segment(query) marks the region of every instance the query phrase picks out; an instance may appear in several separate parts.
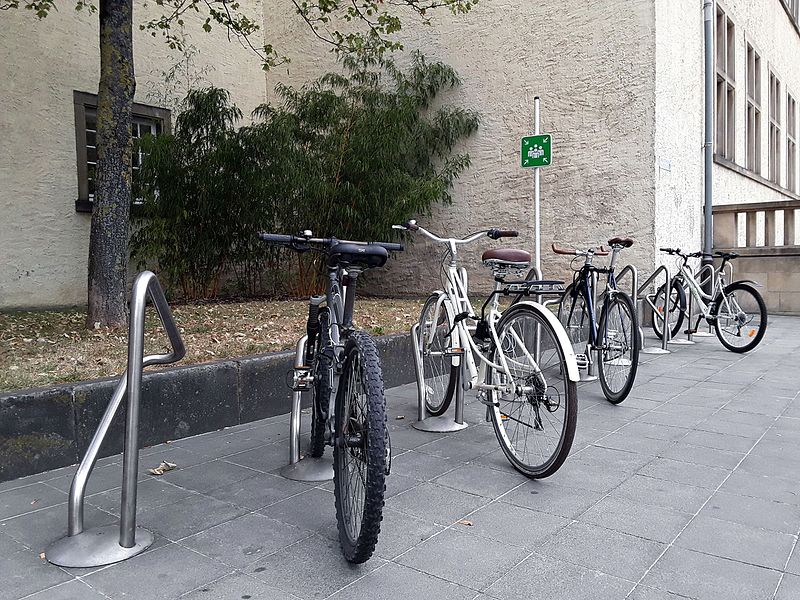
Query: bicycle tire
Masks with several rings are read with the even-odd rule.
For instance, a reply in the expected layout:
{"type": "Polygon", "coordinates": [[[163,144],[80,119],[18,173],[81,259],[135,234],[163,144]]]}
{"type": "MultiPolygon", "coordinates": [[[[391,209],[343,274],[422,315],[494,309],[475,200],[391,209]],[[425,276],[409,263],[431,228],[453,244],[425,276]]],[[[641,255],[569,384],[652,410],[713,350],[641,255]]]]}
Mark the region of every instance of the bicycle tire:
{"type": "Polygon", "coordinates": [[[325,435],[327,427],[328,415],[331,391],[332,359],[327,352],[329,345],[329,318],[328,309],[322,308],[319,314],[319,323],[320,329],[317,337],[312,368],[313,379],[312,400],[311,434],[309,448],[309,454],[313,457],[318,458],[323,456],[325,448],[325,435]]]}
{"type": "Polygon", "coordinates": [[[626,293],[617,290],[604,306],[598,326],[598,334],[601,338],[601,343],[597,353],[598,374],[603,392],[607,400],[613,404],[619,404],[627,397],[631,390],[637,373],[640,348],[640,337],[638,331],[638,321],[633,301],[626,293]],[[611,365],[615,367],[628,367],[623,383],[620,387],[612,386],[608,370],[611,365]],[[614,333],[614,348],[609,348],[609,331],[614,333]],[[616,313],[619,317],[619,322],[612,323],[615,314],[614,307],[620,307],[616,313]],[[612,331],[606,326],[607,321],[614,327],[612,331]],[[624,322],[626,314],[628,319],[627,329],[624,322]],[[621,350],[617,348],[618,342],[622,344],[621,350]]]}
{"type": "Polygon", "coordinates": [[[589,336],[590,320],[584,297],[581,291],[576,292],[574,284],[569,284],[565,290],[559,303],[558,318],[566,331],[576,353],[584,353],[589,340],[589,336]]]}
{"type": "MultiPolygon", "coordinates": [[[[734,282],[726,287],[723,292],[715,301],[715,307],[713,315],[716,335],[725,348],[736,353],[743,353],[753,349],[760,343],[766,333],[768,317],[767,309],[763,299],[759,292],[752,286],[743,282],[734,282]],[[728,341],[723,330],[728,323],[721,324],[720,312],[728,301],[737,292],[743,292],[752,296],[753,303],[744,303],[747,309],[758,309],[759,317],[758,329],[754,329],[751,325],[744,334],[751,340],[743,346],[736,346],[728,341]]],[[[741,337],[742,328],[749,323],[738,323],[734,325],[737,329],[737,334],[735,338],[741,337]]],[[[738,307],[745,314],[742,308],[742,302],[735,300],[738,307]]],[[[740,313],[737,317],[737,322],[744,319],[740,313]]]]}
{"type": "Polygon", "coordinates": [[[455,364],[452,357],[442,356],[440,360],[430,352],[443,352],[451,346],[450,337],[455,331],[448,312],[445,307],[441,306],[438,321],[435,325],[435,331],[428,348],[426,348],[427,333],[433,317],[426,318],[427,313],[435,309],[439,299],[439,294],[432,294],[426,301],[420,314],[418,335],[419,339],[419,346],[416,350],[419,354],[422,363],[423,381],[421,382],[427,414],[431,416],[440,416],[446,412],[454,396],[459,377],[459,366],[455,364]]]}
{"type": "MultiPolygon", "coordinates": [[[[673,280],[670,296],[670,319],[672,320],[674,315],[678,315],[674,319],[673,324],[670,330],[670,339],[674,339],[680,332],[684,320],[687,307],[687,301],[686,292],[682,285],[678,282],[673,280]]],[[[663,329],[661,325],[662,321],[657,318],[654,313],[652,320],[652,328],[656,337],[660,340],[663,336],[663,329]]],[[[663,308],[659,310],[663,305],[663,301],[659,304],[659,297],[663,297],[665,285],[661,285],[658,289],[654,298],[653,303],[656,307],[656,311],[663,315],[663,308]]]]}
{"type": "Polygon", "coordinates": [[[345,558],[351,563],[364,563],[374,552],[380,530],[385,491],[385,480],[388,462],[388,432],[382,372],[375,343],[369,335],[358,331],[351,334],[345,345],[343,367],[337,392],[335,415],[334,474],[334,490],[339,540],[345,558]],[[357,411],[353,401],[359,402],[357,411]]]}
{"type": "MultiPolygon", "coordinates": [[[[519,350],[528,364],[527,374],[520,368],[512,374],[516,382],[523,382],[536,390],[523,399],[515,391],[504,395],[493,389],[487,392],[494,431],[505,456],[516,470],[532,479],[545,478],[556,472],[567,458],[574,438],[577,419],[577,384],[569,379],[565,353],[554,328],[545,316],[528,303],[519,303],[507,308],[496,326],[501,348],[494,348],[494,363],[498,362],[500,352],[519,350]],[[535,331],[539,332],[539,359],[534,366],[525,355],[535,355],[535,331]],[[530,443],[527,436],[532,432],[538,436],[530,443]],[[552,426],[553,436],[545,437],[552,426]],[[553,399],[557,393],[558,403],[554,406],[553,399]],[[522,348],[516,340],[523,341],[522,348]],[[520,441],[520,433],[526,436],[520,441]]],[[[504,382],[506,375],[489,367],[487,371],[486,382],[491,384],[504,382]]],[[[513,365],[525,364],[509,353],[513,365]]]]}

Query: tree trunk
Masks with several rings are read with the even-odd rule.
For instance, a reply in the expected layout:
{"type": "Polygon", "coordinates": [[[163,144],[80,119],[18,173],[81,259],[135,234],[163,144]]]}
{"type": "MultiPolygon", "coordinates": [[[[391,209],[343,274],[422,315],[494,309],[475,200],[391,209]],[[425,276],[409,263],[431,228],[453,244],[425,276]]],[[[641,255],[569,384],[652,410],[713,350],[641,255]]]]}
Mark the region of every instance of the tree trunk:
{"type": "Polygon", "coordinates": [[[129,223],[131,200],[131,159],[132,153],[131,112],[135,88],[132,29],[133,6],[131,0],[99,0],[100,50],[101,55],[97,115],[97,138],[98,160],[93,213],[91,223],[88,271],[88,309],[87,324],[90,328],[96,325],[116,327],[127,323],[127,286],[129,223]]]}

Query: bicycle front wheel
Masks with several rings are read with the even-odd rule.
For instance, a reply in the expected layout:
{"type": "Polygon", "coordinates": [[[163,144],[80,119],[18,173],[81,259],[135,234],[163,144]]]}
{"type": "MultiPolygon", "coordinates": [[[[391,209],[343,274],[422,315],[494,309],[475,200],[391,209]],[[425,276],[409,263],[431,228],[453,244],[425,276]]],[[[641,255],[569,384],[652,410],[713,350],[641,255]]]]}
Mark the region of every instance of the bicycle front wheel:
{"type": "Polygon", "coordinates": [[[756,347],[762,339],[766,331],[767,325],[767,311],[766,306],[760,294],[755,288],[748,284],[740,282],[735,282],[725,288],[724,292],[715,301],[714,321],[716,334],[720,341],[728,350],[738,353],[744,353],[756,347]]]}
{"type": "Polygon", "coordinates": [[[585,352],[589,338],[590,320],[587,306],[582,292],[583,286],[576,288],[574,284],[569,284],[565,290],[559,304],[558,317],[564,327],[576,353],[581,354],[585,352]]]}
{"type": "Polygon", "coordinates": [[[622,402],[630,392],[637,372],[640,347],[640,337],[638,333],[638,322],[633,302],[627,294],[617,291],[609,299],[605,305],[598,326],[599,345],[598,350],[598,373],[602,389],[607,400],[615,405],[622,402]]]}
{"type": "Polygon", "coordinates": [[[352,563],[363,563],[372,556],[380,531],[389,451],[383,380],[377,349],[373,340],[365,332],[354,332],[345,345],[343,366],[336,398],[334,461],[334,489],[339,539],[345,558],[352,563]]]}
{"type": "MultiPolygon", "coordinates": [[[[669,307],[670,339],[674,339],[680,332],[681,326],[684,320],[684,316],[687,306],[686,292],[678,281],[673,281],[670,293],[669,302],[669,307]]],[[[652,322],[652,327],[654,332],[658,339],[662,339],[664,327],[663,324],[667,304],[665,298],[665,285],[662,285],[657,291],[653,303],[655,306],[652,322]]]]}
{"type": "Polygon", "coordinates": [[[313,372],[311,433],[309,451],[312,457],[318,458],[323,456],[325,447],[325,435],[328,424],[328,416],[331,391],[332,369],[332,359],[328,353],[330,341],[329,332],[329,316],[327,308],[323,308],[319,315],[319,325],[320,329],[317,337],[312,366],[313,372]]]}
{"type": "Polygon", "coordinates": [[[452,346],[451,336],[458,334],[450,321],[449,315],[444,303],[439,303],[439,295],[434,294],[428,298],[422,310],[419,323],[419,344],[416,350],[421,358],[423,375],[422,388],[427,413],[432,416],[442,415],[448,408],[452,400],[458,380],[459,368],[454,362],[453,357],[449,352],[452,346]]]}
{"type": "Polygon", "coordinates": [[[545,316],[528,304],[521,303],[506,309],[497,325],[499,345],[493,352],[493,362],[501,366],[504,359],[510,373],[488,368],[486,383],[504,388],[488,392],[494,429],[503,452],[516,469],[530,478],[544,478],[556,472],[568,455],[574,438],[577,415],[577,384],[569,380],[564,348],[560,344],[554,328],[545,316]]]}

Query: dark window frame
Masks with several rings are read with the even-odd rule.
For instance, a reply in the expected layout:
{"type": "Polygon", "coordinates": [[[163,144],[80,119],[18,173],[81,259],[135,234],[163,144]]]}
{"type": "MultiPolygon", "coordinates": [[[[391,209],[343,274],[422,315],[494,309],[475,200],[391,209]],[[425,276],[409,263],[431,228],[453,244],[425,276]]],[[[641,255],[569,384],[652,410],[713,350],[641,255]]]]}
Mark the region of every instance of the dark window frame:
{"type": "MultiPolygon", "coordinates": [[[[87,110],[97,110],[97,95],[78,91],[73,91],[75,123],[76,154],[78,181],[78,197],[75,202],[75,211],[81,213],[92,213],[93,203],[89,196],[88,165],[86,137],[86,116],[87,110]]],[[[171,110],[151,105],[134,103],[132,107],[132,117],[142,119],[160,122],[161,134],[171,134],[171,110]]]]}

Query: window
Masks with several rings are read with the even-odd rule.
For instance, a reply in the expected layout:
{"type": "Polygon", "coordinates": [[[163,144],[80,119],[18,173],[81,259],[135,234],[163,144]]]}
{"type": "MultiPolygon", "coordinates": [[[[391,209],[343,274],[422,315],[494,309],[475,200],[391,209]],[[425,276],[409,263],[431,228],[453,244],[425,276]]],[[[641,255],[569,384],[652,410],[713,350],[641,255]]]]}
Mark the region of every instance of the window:
{"type": "Polygon", "coordinates": [[[789,16],[794,22],[796,25],[800,23],[800,0],[781,0],[789,16]]]}
{"type": "Polygon", "coordinates": [[[769,180],[780,186],[781,166],[781,84],[775,73],[770,73],[769,122],[769,180]]]}
{"type": "Polygon", "coordinates": [[[716,24],[716,127],[716,154],[732,161],[735,159],[735,31],[733,23],[718,6],[716,24]]]}
{"type": "MultiPolygon", "coordinates": [[[[73,95],[74,99],[78,182],[78,198],[75,203],[77,212],[91,212],[95,186],[97,157],[96,138],[96,117],[97,95],[74,91],[73,95]]],[[[132,167],[134,171],[140,168],[142,157],[137,141],[146,134],[159,135],[170,130],[170,111],[166,109],[134,103],[132,113],[132,135],[134,139],[134,147],[132,159],[132,167]]]]}
{"type": "Polygon", "coordinates": [[[797,170],[797,121],[796,100],[789,94],[787,94],[787,126],[786,130],[787,136],[787,180],[786,187],[792,192],[797,193],[798,189],[797,170]]]}
{"type": "Polygon", "coordinates": [[[747,90],[746,113],[746,168],[758,174],[761,174],[761,59],[758,53],[751,45],[747,43],[747,90]]]}

